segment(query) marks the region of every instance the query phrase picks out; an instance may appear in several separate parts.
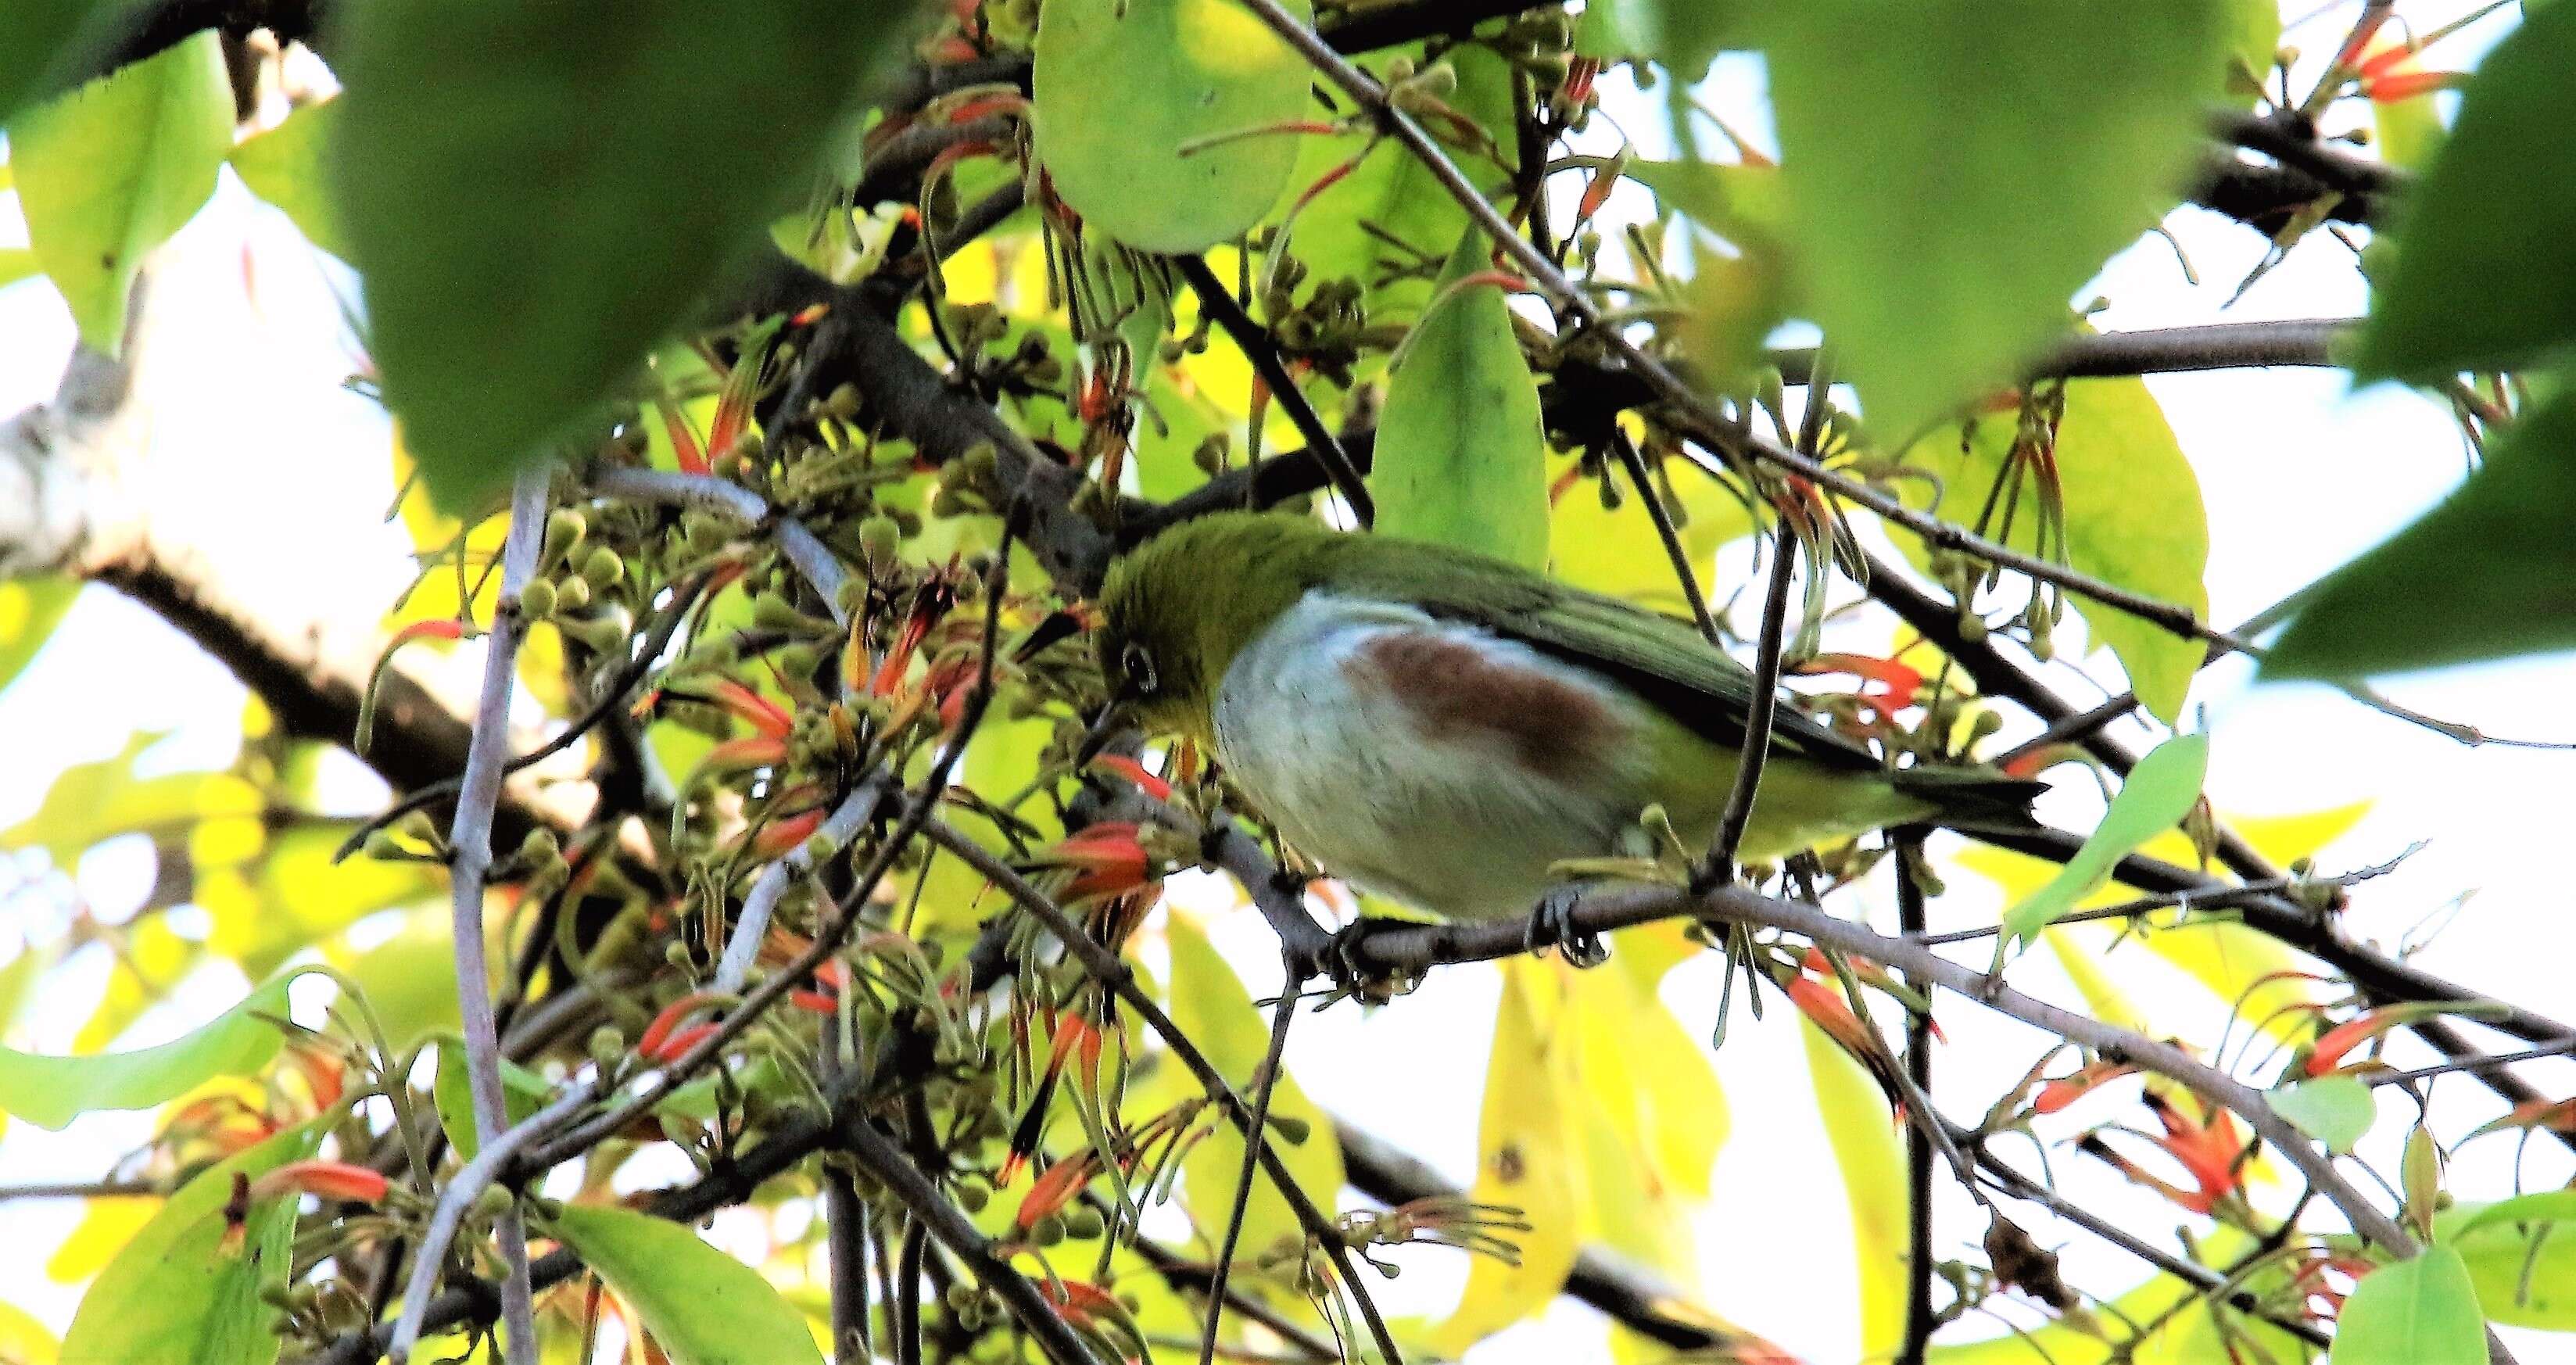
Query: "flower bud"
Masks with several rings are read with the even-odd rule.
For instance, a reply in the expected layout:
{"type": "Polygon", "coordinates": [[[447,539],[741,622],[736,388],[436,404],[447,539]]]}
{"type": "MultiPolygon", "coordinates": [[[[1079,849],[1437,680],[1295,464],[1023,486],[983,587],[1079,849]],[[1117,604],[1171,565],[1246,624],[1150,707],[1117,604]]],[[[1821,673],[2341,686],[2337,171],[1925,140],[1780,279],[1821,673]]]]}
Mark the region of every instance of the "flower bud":
{"type": "Polygon", "coordinates": [[[520,589],[519,609],[522,619],[533,622],[547,620],[554,615],[558,605],[558,592],[550,580],[540,577],[531,580],[520,589]]]}

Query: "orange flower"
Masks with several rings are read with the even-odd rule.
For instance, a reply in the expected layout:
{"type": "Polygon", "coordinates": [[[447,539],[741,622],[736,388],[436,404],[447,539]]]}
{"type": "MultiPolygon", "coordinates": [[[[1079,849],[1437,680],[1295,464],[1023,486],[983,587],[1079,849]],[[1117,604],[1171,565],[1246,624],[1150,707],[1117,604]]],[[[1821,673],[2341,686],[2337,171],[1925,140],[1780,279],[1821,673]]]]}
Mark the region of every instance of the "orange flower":
{"type": "Polygon", "coordinates": [[[780,857],[803,845],[819,828],[828,812],[820,806],[772,821],[761,828],[750,841],[750,852],[755,859],[766,861],[780,857]]]}
{"type": "Polygon", "coordinates": [[[1052,846],[1040,858],[1049,865],[1073,869],[1074,874],[1062,889],[1062,899],[1071,904],[1128,894],[1152,883],[1152,858],[1139,839],[1139,828],[1134,822],[1103,822],[1091,825],[1052,846]]]}
{"type": "Polygon", "coordinates": [[[711,463],[696,435],[679,409],[667,399],[656,399],[656,408],[663,422],[679,468],[686,473],[702,475],[709,473],[711,463]]]}
{"type": "Polygon", "coordinates": [[[1069,1204],[1098,1172],[1097,1159],[1086,1151],[1055,1162],[1039,1175],[1015,1216],[1015,1226],[1022,1232],[1029,1230],[1041,1219],[1062,1209],[1069,1204]]]}
{"type": "Polygon", "coordinates": [[[2111,1080],[2137,1072],[2139,1068],[2134,1064],[2104,1060],[2091,1063],[2069,1076],[2050,1079],[2040,1089],[2033,1103],[2034,1113],[2051,1114],[2061,1111],[2094,1088],[2111,1080]]]}
{"type": "Polygon", "coordinates": [[[266,1173],[250,1186],[249,1198],[256,1203],[291,1192],[312,1194],[328,1199],[382,1205],[390,1188],[388,1177],[370,1168],[343,1161],[312,1159],[285,1164],[266,1173]]]}
{"type": "Polygon", "coordinates": [[[1155,800],[1167,802],[1171,799],[1173,791],[1171,784],[1151,772],[1135,759],[1121,755],[1104,754],[1093,759],[1091,765],[1095,769],[1104,769],[1122,776],[1155,800]]]}
{"type": "Polygon", "coordinates": [[[719,706],[747,722],[762,735],[783,740],[793,731],[793,717],[789,712],[738,681],[724,678],[716,683],[711,697],[719,706]]]}
{"type": "Polygon", "coordinates": [[[639,1055],[656,1059],[668,1048],[672,1035],[684,1021],[699,1010],[728,997],[714,992],[693,992],[673,1000],[653,1019],[637,1042],[636,1050],[639,1055]]]}

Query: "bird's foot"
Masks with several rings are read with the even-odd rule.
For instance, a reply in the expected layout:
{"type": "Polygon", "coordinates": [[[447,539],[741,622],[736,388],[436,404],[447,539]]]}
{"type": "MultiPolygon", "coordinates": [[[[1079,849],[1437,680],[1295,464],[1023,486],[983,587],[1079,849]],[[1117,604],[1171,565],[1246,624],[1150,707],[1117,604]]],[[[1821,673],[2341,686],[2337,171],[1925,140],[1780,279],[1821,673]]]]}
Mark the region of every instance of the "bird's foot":
{"type": "Polygon", "coordinates": [[[1606,961],[1610,953],[1600,937],[1581,928],[1573,916],[1582,898],[1582,886],[1566,885],[1552,888],[1544,894],[1530,915],[1524,945],[1531,953],[1552,946],[1560,950],[1568,964],[1580,969],[1589,969],[1606,961]]]}

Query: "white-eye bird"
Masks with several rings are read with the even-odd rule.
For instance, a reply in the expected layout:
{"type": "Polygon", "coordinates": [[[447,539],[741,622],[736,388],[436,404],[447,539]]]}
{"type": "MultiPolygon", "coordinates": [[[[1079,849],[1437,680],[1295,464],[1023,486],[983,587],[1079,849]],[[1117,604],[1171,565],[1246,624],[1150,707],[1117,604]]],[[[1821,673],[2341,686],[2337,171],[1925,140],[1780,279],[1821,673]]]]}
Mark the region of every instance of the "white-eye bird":
{"type": "MultiPolygon", "coordinates": [[[[1293,848],[1355,886],[1458,920],[1528,917],[1561,881],[1549,869],[1560,861],[1653,851],[1640,816],[1659,805],[1680,837],[1705,848],[1730,799],[1755,679],[1686,624],[1479,554],[1380,535],[1337,532],[1304,517],[1234,511],[1201,517],[1164,530],[1113,563],[1099,598],[1102,670],[1145,730],[1197,739],[1293,848]]],[[[1773,714],[1771,745],[1739,856],[1762,861],[1866,831],[1908,822],[2028,826],[2028,804],[2044,785],[1965,765],[1891,768],[1869,750],[1783,703],[1773,714]]]]}

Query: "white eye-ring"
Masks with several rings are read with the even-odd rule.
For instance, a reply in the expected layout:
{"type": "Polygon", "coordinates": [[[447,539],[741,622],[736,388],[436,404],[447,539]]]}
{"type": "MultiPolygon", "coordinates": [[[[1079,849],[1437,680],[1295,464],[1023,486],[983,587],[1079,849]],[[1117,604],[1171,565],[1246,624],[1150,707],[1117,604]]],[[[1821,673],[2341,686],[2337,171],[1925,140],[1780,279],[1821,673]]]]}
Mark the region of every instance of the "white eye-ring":
{"type": "Polygon", "coordinates": [[[1120,659],[1120,668],[1136,694],[1147,695],[1157,690],[1158,679],[1151,656],[1141,644],[1129,643],[1123,649],[1120,659]]]}

